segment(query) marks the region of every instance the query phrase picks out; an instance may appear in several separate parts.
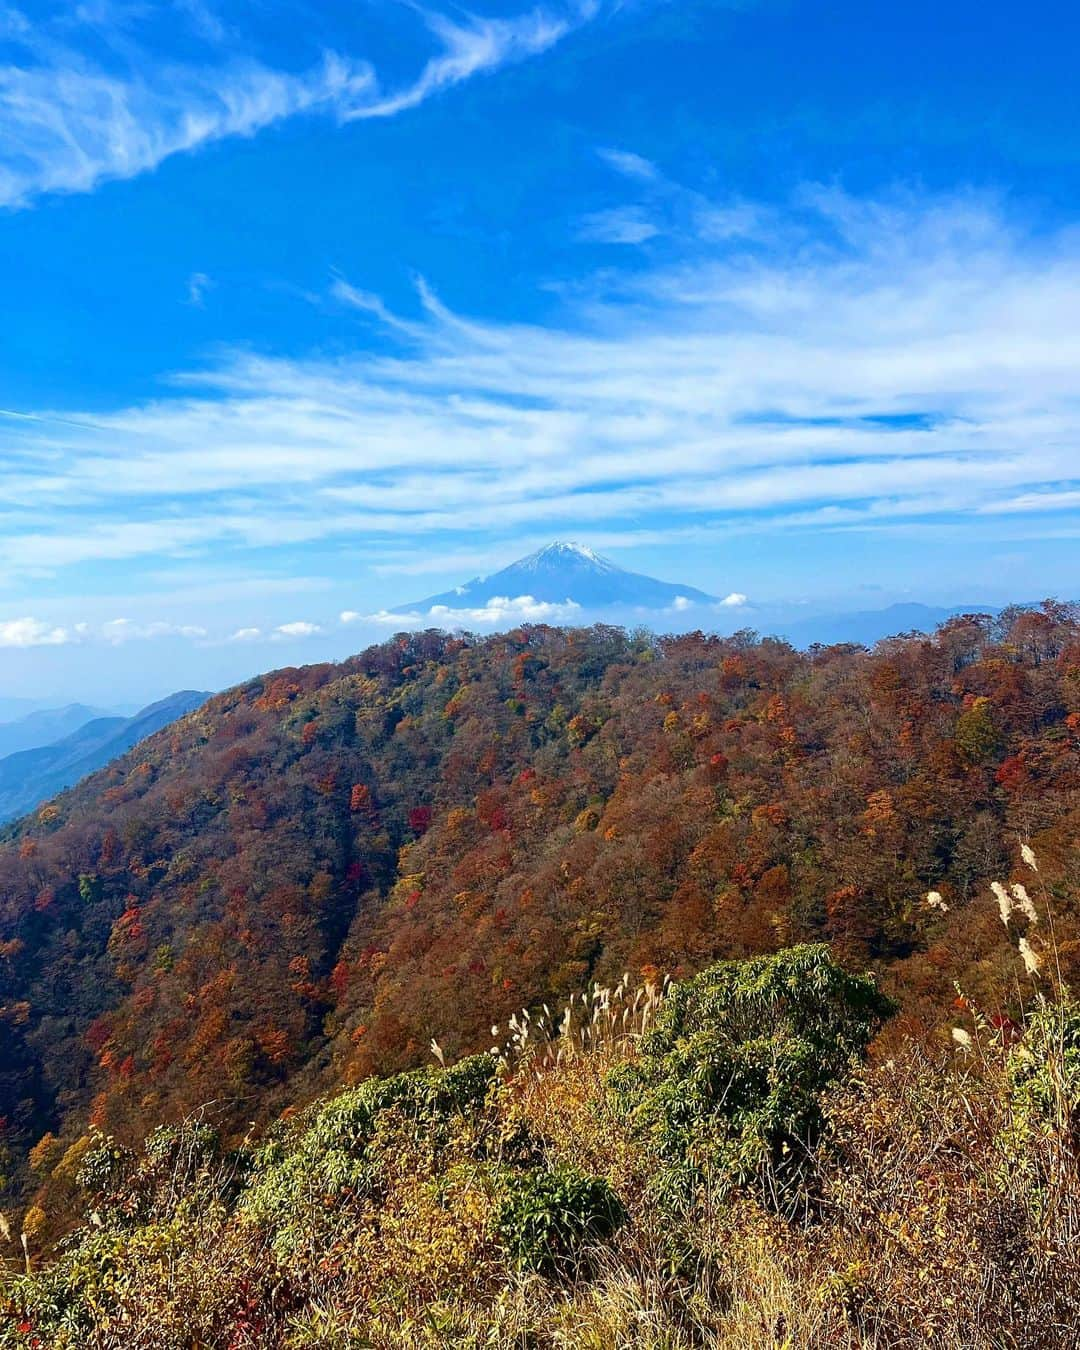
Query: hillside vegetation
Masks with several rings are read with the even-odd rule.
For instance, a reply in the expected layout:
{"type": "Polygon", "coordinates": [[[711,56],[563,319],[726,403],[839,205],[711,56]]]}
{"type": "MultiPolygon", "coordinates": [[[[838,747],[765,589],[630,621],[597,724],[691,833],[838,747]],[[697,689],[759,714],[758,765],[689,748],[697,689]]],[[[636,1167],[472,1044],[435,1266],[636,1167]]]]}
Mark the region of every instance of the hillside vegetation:
{"type": "Polygon", "coordinates": [[[929,1057],[911,1043],[872,1069],[859,1061],[893,1006],[870,978],[844,973],[820,944],[717,966],[676,985],[596,987],[553,1013],[521,1014],[492,1029],[493,1049],[455,1064],[367,1080],[282,1121],[260,1142],[227,1148],[206,1114],[154,1131],[138,1150],[96,1132],[76,1148],[38,1147],[35,1165],[66,1175],[87,1217],[52,1263],[37,1271],[24,1230],[26,1272],[0,1276],[0,1347],[11,1350],[308,1350],[530,1347],[534,1350],[764,1350],[838,1347],[1049,1350],[1076,1345],[1080,1313],[1080,1011],[1056,976],[1055,918],[1046,889],[1018,882],[983,897],[1015,953],[1021,1021],[990,1020],[966,998],[953,1031],[953,1055],[929,1057]]]}
{"type": "Polygon", "coordinates": [[[753,636],[656,638],[609,629],[525,629],[483,640],[428,633],[400,636],[343,663],[275,672],[224,693],[7,831],[0,853],[0,1096],[12,1207],[38,1211],[32,1240],[43,1249],[79,1211],[70,1171],[56,1162],[99,1130],[127,1147],[204,1109],[225,1147],[320,1093],[425,1063],[433,1035],[450,1063],[488,1046],[491,1028],[522,1008],[559,1007],[588,985],[683,979],[713,962],[824,942],[843,969],[871,970],[901,1008],[875,1043],[880,1057],[895,1055],[911,1036],[932,1048],[947,1031],[956,980],[987,1015],[1020,1021],[1014,949],[985,894],[985,878],[1008,872],[1018,838],[1032,841],[1056,906],[1058,959],[1067,982],[1080,964],[1075,904],[1080,828],[1080,632],[1072,610],[1049,603],[1042,612],[954,620],[934,637],[805,652],[753,636]]]}

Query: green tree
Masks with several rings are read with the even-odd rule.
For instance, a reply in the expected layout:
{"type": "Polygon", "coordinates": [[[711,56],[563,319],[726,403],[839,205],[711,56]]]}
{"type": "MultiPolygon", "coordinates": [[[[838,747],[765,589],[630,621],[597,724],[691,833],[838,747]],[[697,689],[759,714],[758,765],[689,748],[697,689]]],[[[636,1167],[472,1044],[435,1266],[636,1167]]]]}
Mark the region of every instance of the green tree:
{"type": "Polygon", "coordinates": [[[968,761],[975,764],[984,763],[993,756],[1000,746],[1000,738],[994,722],[993,711],[989,698],[979,697],[957,718],[956,739],[959,749],[968,761]]]}
{"type": "Polygon", "coordinates": [[[639,1060],[615,1070],[608,1081],[617,1106],[657,1154],[659,1185],[673,1194],[688,1197],[701,1185],[724,1189],[756,1183],[783,1205],[797,1200],[807,1179],[810,1152],[822,1129],[822,1093],[849,1072],[894,1006],[869,977],[851,975],[834,963],[826,945],[804,945],[752,960],[722,962],[673,987],[654,1028],[644,1039],[639,1060]]]}

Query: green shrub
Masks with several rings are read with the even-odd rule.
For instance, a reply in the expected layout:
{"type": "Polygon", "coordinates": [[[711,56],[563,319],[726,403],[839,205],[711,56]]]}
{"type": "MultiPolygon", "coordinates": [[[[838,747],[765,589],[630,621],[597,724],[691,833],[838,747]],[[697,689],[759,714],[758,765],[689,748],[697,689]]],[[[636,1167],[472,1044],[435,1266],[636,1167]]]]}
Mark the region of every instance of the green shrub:
{"type": "Polygon", "coordinates": [[[147,1138],[143,1146],[147,1162],[157,1167],[184,1165],[189,1171],[207,1163],[215,1156],[219,1143],[218,1135],[214,1128],[202,1122],[185,1122],[179,1125],[159,1125],[147,1138]]]}
{"type": "Polygon", "coordinates": [[[587,1245],[609,1238],[627,1217],[621,1203],[604,1178],[588,1176],[570,1167],[547,1171],[505,1172],[501,1182],[502,1198],[495,1216],[496,1234],[517,1267],[548,1275],[565,1271],[581,1258],[587,1245]]]}
{"type": "Polygon", "coordinates": [[[95,1132],[91,1145],[83,1155],[75,1180],[80,1187],[94,1195],[101,1196],[116,1188],[129,1173],[135,1161],[135,1155],[132,1150],[121,1144],[111,1137],[95,1132]]]}
{"type": "Polygon", "coordinates": [[[80,897],[85,904],[90,905],[97,904],[103,896],[103,881],[97,874],[80,874],[78,878],[78,888],[80,897]]]}
{"type": "Polygon", "coordinates": [[[756,1182],[783,1208],[802,1196],[809,1153],[822,1128],[822,1091],[845,1076],[894,1007],[867,976],[852,976],[833,963],[826,945],[805,945],[753,960],[723,962],[672,988],[653,1029],[643,1040],[639,1060],[616,1069],[608,1078],[616,1106],[653,1150],[659,1162],[658,1184],[673,1196],[689,1198],[703,1183],[721,1191],[756,1182]]]}
{"type": "Polygon", "coordinates": [[[51,1350],[83,1350],[92,1345],[116,1345],[118,1340],[101,1339],[100,1332],[119,1303],[137,1299],[146,1270],[186,1258],[184,1225],[174,1220],[163,1224],[147,1224],[129,1231],[114,1227],[83,1229],[56,1261],[34,1276],[16,1276],[7,1281],[0,1304],[0,1347],[47,1347],[51,1350]],[[16,1335],[20,1323],[34,1329],[25,1335],[16,1335]]]}
{"type": "Polygon", "coordinates": [[[482,1107],[498,1067],[491,1055],[477,1055],[466,1059],[448,1070],[425,1069],[369,1081],[309,1110],[295,1127],[280,1132],[260,1149],[254,1160],[253,1178],[241,1202],[247,1216],[276,1230],[275,1244],[279,1250],[292,1248],[312,1216],[330,1209],[339,1198],[368,1191],[371,1172],[371,1152],[381,1117],[392,1110],[414,1124],[434,1150],[448,1142],[456,1118],[482,1107]]]}
{"type": "Polygon", "coordinates": [[[1010,1049],[1006,1063],[1006,1074],[1010,1123],[1001,1140],[1010,1167],[1031,1165],[1034,1155],[1032,1146],[1042,1142],[1054,1142],[1073,1162],[1080,1154],[1080,1007],[1071,1001],[1044,1005],[1028,1018],[1023,1038],[1010,1049]]]}
{"type": "Polygon", "coordinates": [[[128,1229],[173,1212],[183,1196],[201,1202],[222,1198],[227,1190],[235,1188],[234,1174],[238,1171],[240,1159],[233,1156],[225,1169],[217,1132],[202,1120],[190,1119],[175,1125],[161,1125],[144,1140],[141,1150],[136,1152],[97,1130],[86,1141],[73,1179],[87,1194],[97,1225],[110,1229],[128,1229]]]}

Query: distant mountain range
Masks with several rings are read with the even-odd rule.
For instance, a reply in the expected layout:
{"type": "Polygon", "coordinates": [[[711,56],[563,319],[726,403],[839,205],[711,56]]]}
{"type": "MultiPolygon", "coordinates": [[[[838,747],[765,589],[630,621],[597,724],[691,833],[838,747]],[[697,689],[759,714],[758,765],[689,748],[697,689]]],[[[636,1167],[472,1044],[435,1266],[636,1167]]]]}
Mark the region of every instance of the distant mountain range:
{"type": "Polygon", "coordinates": [[[73,733],[94,719],[132,716],[135,708],[105,708],[76,703],[60,707],[39,707],[8,720],[0,721],[0,757],[46,745],[73,733]]]}
{"type": "MultiPolygon", "coordinates": [[[[816,643],[827,644],[849,643],[870,646],[885,638],[911,632],[931,633],[944,623],[960,614],[977,613],[998,614],[998,607],[978,604],[948,608],[929,606],[918,603],[897,603],[878,610],[831,613],[806,618],[781,619],[776,626],[761,624],[761,631],[782,637],[798,648],[804,649],[816,643]]],[[[755,627],[760,625],[749,619],[748,626],[755,627]]]]}
{"type": "Polygon", "coordinates": [[[50,709],[51,705],[50,700],[13,696],[0,696],[0,722],[5,723],[18,720],[36,711],[50,709]]]}
{"type": "Polygon", "coordinates": [[[728,632],[740,626],[785,639],[801,649],[814,644],[854,643],[869,646],[884,638],[912,631],[931,632],[954,615],[969,612],[997,613],[997,607],[982,605],[945,607],[902,602],[875,610],[807,613],[806,607],[789,604],[750,604],[744,596],[732,592],[723,600],[688,584],[665,581],[627,570],[581,543],[555,542],[487,576],[477,577],[453,589],[391,609],[388,613],[429,619],[432,627],[511,626],[530,616],[528,601],[566,608],[550,617],[552,622],[590,622],[602,616],[620,624],[646,620],[665,629],[698,628],[728,632]]]}
{"type": "Polygon", "coordinates": [[[428,612],[434,609],[467,610],[483,607],[500,598],[512,600],[526,597],[552,604],[573,604],[585,610],[619,607],[666,608],[679,602],[714,605],[717,598],[691,586],[666,582],[622,568],[583,545],[557,541],[488,576],[477,577],[452,590],[394,609],[391,613],[428,612]]]}
{"type": "MultiPolygon", "coordinates": [[[[34,807],[104,766],[148,736],[202,704],[210,695],[199,691],[181,691],[149,706],[130,717],[94,717],[81,723],[72,731],[51,742],[8,754],[0,759],[0,821],[10,820],[31,811],[34,807]]],[[[57,722],[78,717],[81,704],[54,712],[57,722]]]]}

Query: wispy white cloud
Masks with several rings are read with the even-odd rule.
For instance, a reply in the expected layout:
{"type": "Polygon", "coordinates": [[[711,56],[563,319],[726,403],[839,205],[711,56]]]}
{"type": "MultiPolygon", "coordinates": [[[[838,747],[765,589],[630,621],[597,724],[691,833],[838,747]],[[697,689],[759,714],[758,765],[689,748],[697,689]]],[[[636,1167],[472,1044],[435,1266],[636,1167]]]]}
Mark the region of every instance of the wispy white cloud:
{"type": "Polygon", "coordinates": [[[578,236],[586,241],[616,244],[633,245],[647,241],[660,233],[660,229],[648,216],[643,208],[634,205],[608,209],[587,215],[580,221],[578,236]]]}
{"type": "Polygon", "coordinates": [[[390,311],[381,297],[353,286],[340,276],[333,279],[330,288],[330,293],[333,298],[343,304],[371,315],[383,325],[407,337],[419,340],[425,335],[424,325],[404,320],[390,311]]]}
{"type": "Polygon", "coordinates": [[[196,271],[189,276],[187,286],[187,301],[191,306],[199,308],[204,306],[206,293],[211,289],[214,283],[206,273],[196,271]]]}
{"type": "Polygon", "coordinates": [[[208,637],[208,630],[200,625],[178,624],[161,621],[137,623],[124,618],[119,618],[95,625],[82,621],[66,626],[55,625],[33,617],[23,617],[0,622],[0,647],[28,647],[65,645],[74,643],[101,642],[114,646],[133,641],[172,637],[200,640],[208,637]]]}
{"type": "MultiPolygon", "coordinates": [[[[696,601],[684,595],[678,594],[667,608],[669,613],[678,614],[687,614],[693,610],[708,607],[722,610],[736,608],[741,608],[747,605],[748,599],[746,594],[739,592],[732,592],[716,602],[696,601]]],[[[642,608],[641,613],[648,612],[642,608]]]]}
{"type": "Polygon", "coordinates": [[[310,621],[293,621],[276,626],[271,635],[275,639],[287,639],[304,638],[317,635],[322,632],[321,626],[310,621]]]}
{"type": "Polygon", "coordinates": [[[72,640],[71,632],[63,627],[53,626],[31,617],[25,617],[0,622],[0,647],[23,648],[41,646],[64,645],[72,640]]]}
{"type": "MultiPolygon", "coordinates": [[[[721,244],[737,241],[763,241],[785,236],[784,223],[773,209],[733,194],[715,199],[666,175],[652,162],[632,152],[601,147],[597,153],[606,164],[628,182],[637,199],[587,214],[579,228],[579,238],[588,241],[619,243],[639,243],[662,234],[677,240],[686,248],[700,243],[721,244]]],[[[793,236],[788,220],[788,242],[799,243],[797,231],[793,236]]]]}
{"type": "Polygon", "coordinates": [[[1060,512],[1080,510],[1080,488],[1060,491],[1050,490],[1023,493],[1005,499],[986,503],[980,508],[982,512],[988,514],[1022,514],[1060,512]]]}
{"type": "Polygon", "coordinates": [[[605,148],[598,149],[599,157],[618,173],[628,178],[646,182],[657,181],[661,176],[655,164],[637,153],[615,148],[605,148]]]}
{"type": "Polygon", "coordinates": [[[538,9],[507,18],[455,17],[419,10],[437,49],[415,76],[399,87],[385,88],[372,64],[361,56],[325,50],[307,70],[276,69],[247,54],[240,40],[230,41],[231,55],[223,55],[224,27],[210,9],[196,0],[186,0],[187,15],[208,46],[204,63],[164,61],[129,37],[124,44],[113,44],[107,61],[100,43],[85,41],[84,29],[115,25],[115,14],[86,11],[51,31],[46,22],[29,23],[17,10],[5,10],[5,33],[14,54],[0,69],[0,207],[25,207],[43,194],[87,192],[108,180],[128,178],[150,170],[169,158],[230,137],[251,137],[271,125],[301,115],[327,114],[340,122],[397,115],[462,82],[541,53],[591,17],[593,10],[579,6],[555,14],[538,9]]]}
{"type": "MultiPolygon", "coordinates": [[[[161,621],[146,623],[137,623],[124,618],[118,618],[104,623],[99,630],[100,637],[105,641],[114,645],[135,641],[167,637],[181,637],[189,639],[205,639],[208,635],[208,630],[200,625],[177,624],[161,621]]],[[[86,626],[80,625],[80,636],[95,636],[86,626]]]]}
{"type": "Polygon", "coordinates": [[[229,37],[229,30],[220,15],[208,4],[201,0],[172,0],[177,8],[187,15],[195,31],[208,41],[214,43],[222,43],[229,37]]]}
{"type": "Polygon", "coordinates": [[[87,192],[109,179],[129,178],[152,169],[169,157],[231,136],[249,137],[276,122],[305,112],[337,110],[374,91],[377,82],[369,65],[328,53],[314,69],[298,75],[277,71],[250,60],[215,68],[175,67],[157,70],[151,78],[136,72],[115,73],[93,64],[70,49],[49,51],[44,62],[0,68],[0,206],[24,207],[41,194],[87,192]]]}
{"type": "Polygon", "coordinates": [[[517,623],[557,623],[573,621],[581,615],[581,606],[570,599],[560,603],[540,601],[529,595],[515,597],[492,597],[483,606],[457,608],[443,605],[432,606],[426,611],[393,612],[384,610],[363,617],[366,622],[398,629],[433,627],[448,629],[503,627],[517,623]]]}
{"type": "Polygon", "coordinates": [[[337,298],[360,305],[388,330],[375,354],[301,361],[238,353],[180,379],[172,396],[105,414],[52,418],[47,411],[0,423],[0,492],[11,513],[0,524],[0,571],[15,573],[148,557],[184,559],[348,537],[389,544],[389,566],[421,571],[416,541],[446,535],[432,556],[462,552],[463,534],[541,536],[551,529],[626,539],[721,520],[727,530],[895,529],[913,521],[1073,510],[1079,493],[1080,235],[1026,230],[989,197],[904,195],[866,201],[820,190],[802,194],[778,228],[779,244],[704,239],[682,262],[606,274],[545,326],[486,321],[457,314],[425,286],[418,317],[401,318],[341,277],[337,298]]]}
{"type": "Polygon", "coordinates": [[[731,240],[760,238],[766,235],[776,225],[774,213],[761,206],[741,200],[732,200],[721,204],[700,202],[695,203],[692,215],[693,228],[700,239],[707,242],[722,242],[731,240]]]}
{"type": "Polygon", "coordinates": [[[577,25],[591,17],[595,11],[594,6],[582,6],[572,14],[557,16],[538,10],[511,18],[488,18],[472,15],[454,20],[435,12],[424,12],[428,27],[441,46],[439,54],[429,60],[413,83],[369,101],[359,102],[341,112],[343,120],[392,116],[416,106],[442,90],[503,66],[538,54],[554,45],[577,25]]]}

